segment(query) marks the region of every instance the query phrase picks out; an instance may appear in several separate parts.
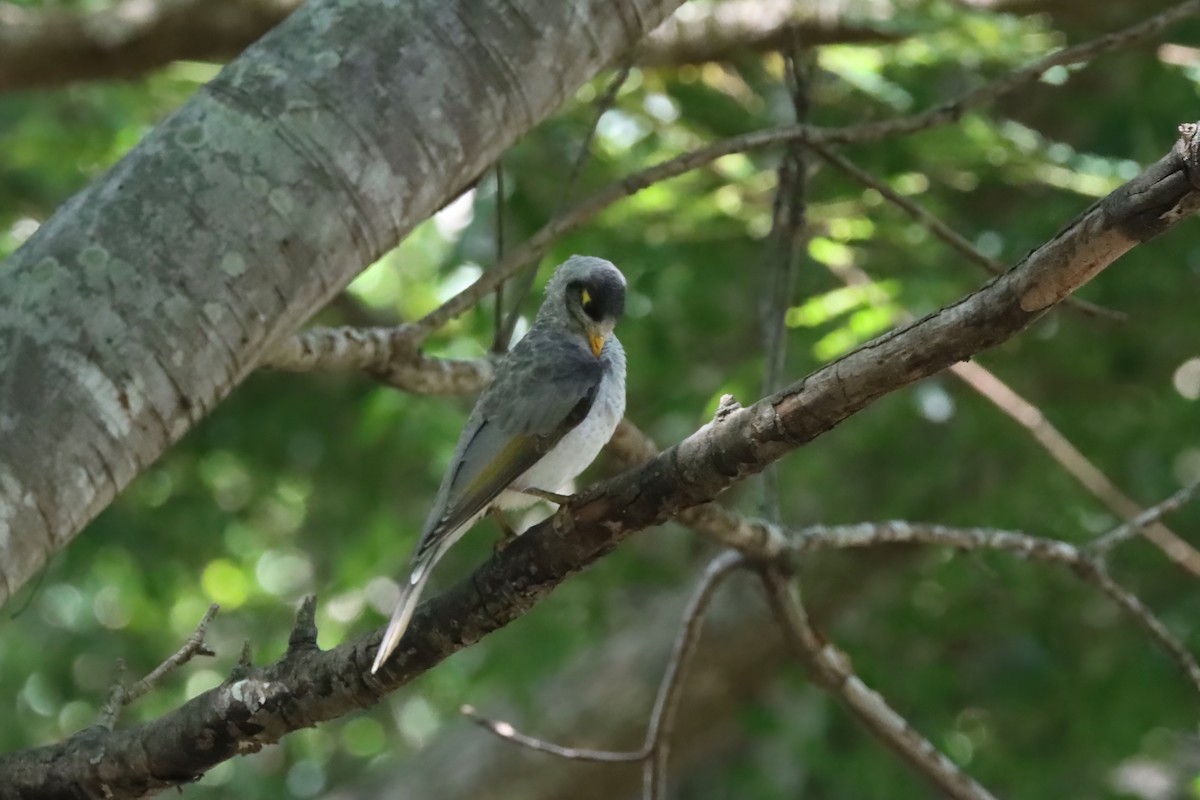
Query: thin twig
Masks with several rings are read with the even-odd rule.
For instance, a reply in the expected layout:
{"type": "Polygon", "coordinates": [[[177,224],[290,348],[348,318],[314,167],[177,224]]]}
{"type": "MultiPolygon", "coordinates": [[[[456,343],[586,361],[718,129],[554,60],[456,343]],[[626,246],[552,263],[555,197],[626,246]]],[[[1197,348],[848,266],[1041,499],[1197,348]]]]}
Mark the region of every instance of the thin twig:
{"type": "Polygon", "coordinates": [[[648,754],[644,769],[643,793],[648,800],[661,800],[667,796],[667,765],[669,754],[669,738],[674,728],[674,721],[682,695],[683,683],[694,657],[705,613],[718,587],[734,570],[744,564],[744,558],[739,552],[731,550],[718,555],[705,569],[700,586],[690,601],[684,615],[683,626],[675,642],[656,700],[643,748],[648,754]]]}
{"type": "Polygon", "coordinates": [[[915,114],[840,128],[799,125],[782,126],[731,137],[649,167],[612,184],[554,218],[471,285],[418,322],[421,340],[472,306],[501,283],[542,255],[553,240],[578,228],[612,204],[651,185],[686,173],[731,153],[746,151],[790,141],[838,144],[864,143],[916,132],[957,121],[969,110],[987,103],[1036,79],[1053,67],[1077,63],[1150,39],[1183,19],[1200,13],[1200,0],[1189,0],[1135,25],[1082,44],[1057,51],[948,102],[915,114]]]}
{"type": "Polygon", "coordinates": [[[1087,582],[1096,587],[1109,597],[1165,651],[1185,673],[1195,689],[1200,692],[1200,667],[1192,654],[1170,631],[1166,626],[1137,596],[1116,582],[1098,559],[1081,556],[1081,562],[1074,570],[1087,582]]]}
{"type": "MultiPolygon", "coordinates": [[[[1008,268],[1000,262],[985,255],[951,227],[920,205],[896,191],[884,181],[864,170],[845,157],[819,143],[814,143],[807,146],[824,160],[860,183],[876,191],[889,202],[909,215],[934,236],[958,253],[990,274],[999,276],[1008,268]]],[[[1086,314],[1120,322],[1126,322],[1129,315],[1074,297],[1065,299],[1064,304],[1086,314]]]]}
{"type": "Polygon", "coordinates": [[[564,186],[558,204],[560,208],[569,201],[583,172],[591,157],[593,145],[602,116],[614,107],[619,93],[630,77],[636,56],[636,47],[634,52],[629,53],[626,57],[624,63],[596,102],[593,120],[581,145],[564,186]]]}
{"type": "Polygon", "coordinates": [[[111,731],[115,725],[123,708],[127,694],[125,683],[125,677],[127,673],[127,668],[123,659],[117,659],[115,667],[115,675],[105,702],[98,715],[96,725],[106,730],[111,731]]]}
{"type": "Polygon", "coordinates": [[[463,705],[460,710],[462,714],[476,724],[503,739],[529,749],[566,759],[602,763],[622,763],[641,762],[647,758],[647,753],[642,749],[635,751],[613,751],[566,747],[522,733],[509,723],[484,717],[473,706],[463,705]]]}
{"type": "Polygon", "coordinates": [[[109,730],[113,728],[123,707],[130,704],[151,690],[167,674],[185,664],[197,655],[212,656],[216,654],[205,643],[207,628],[219,609],[219,605],[214,603],[209,608],[193,631],[178,650],[165,660],[139,681],[129,687],[124,686],[125,667],[123,661],[118,661],[117,676],[98,718],[97,724],[109,730]]]}
{"type": "Polygon", "coordinates": [[[669,754],[669,738],[674,729],[675,718],[682,696],[683,684],[695,654],[705,613],[718,587],[733,571],[744,564],[744,557],[737,551],[729,550],[716,557],[704,571],[700,584],[685,610],[682,627],[676,639],[661,681],[642,746],[633,751],[613,751],[566,747],[522,733],[510,724],[482,716],[471,706],[463,706],[461,712],[478,725],[501,738],[527,748],[567,759],[601,763],[644,762],[643,797],[649,800],[663,800],[667,795],[667,766],[669,754]]]}
{"type": "Polygon", "coordinates": [[[808,665],[818,683],[844,703],[872,733],[945,794],[957,800],[993,800],[994,796],[956,765],[918,732],[875,691],[866,686],[853,671],[845,654],[826,641],[813,629],[795,584],[775,567],[766,567],[760,573],[770,604],[787,642],[801,661],[808,665]]]}
{"type": "MultiPolygon", "coordinates": [[[[505,204],[503,172],[502,163],[498,161],[495,168],[495,211],[494,226],[495,248],[494,259],[495,263],[502,263],[504,255],[504,208],[505,204]]],[[[492,352],[499,354],[507,351],[507,342],[503,334],[505,329],[504,318],[504,283],[496,287],[494,307],[494,326],[492,352]]]]}
{"type": "Polygon", "coordinates": [[[317,600],[315,595],[310,594],[305,596],[297,610],[296,619],[289,637],[287,653],[292,656],[318,649],[317,640],[319,634],[316,622],[316,608],[317,600]]]}
{"type": "MultiPolygon", "coordinates": [[[[788,333],[786,318],[791,303],[806,238],[807,192],[807,159],[803,144],[793,142],[789,144],[778,169],[778,185],[774,202],[772,228],[767,240],[760,307],[764,363],[762,394],[770,394],[781,388],[786,360],[788,333]]],[[[785,56],[785,76],[797,123],[804,123],[808,118],[811,71],[810,57],[805,54],[799,42],[794,42],[785,56]]],[[[773,465],[762,472],[761,515],[776,522],[780,514],[777,466],[773,465]]]]}
{"type": "Polygon", "coordinates": [[[1200,490],[1200,481],[1194,481],[1163,501],[1138,514],[1132,519],[1100,537],[1091,544],[1090,549],[1100,555],[1104,555],[1115,546],[1136,536],[1139,532],[1149,536],[1148,529],[1163,517],[1173,512],[1192,500],[1200,490]]]}

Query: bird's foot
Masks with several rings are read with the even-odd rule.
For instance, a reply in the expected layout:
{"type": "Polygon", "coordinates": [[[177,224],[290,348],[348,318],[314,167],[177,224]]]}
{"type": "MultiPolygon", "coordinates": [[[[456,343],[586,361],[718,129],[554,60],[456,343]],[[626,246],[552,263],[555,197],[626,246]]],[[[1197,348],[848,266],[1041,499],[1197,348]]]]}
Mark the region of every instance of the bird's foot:
{"type": "Polygon", "coordinates": [[[494,554],[498,554],[508,547],[516,538],[517,534],[501,511],[494,506],[489,509],[489,514],[494,518],[501,532],[500,538],[495,543],[493,548],[494,554]]]}
{"type": "Polygon", "coordinates": [[[573,499],[573,495],[564,495],[532,487],[519,490],[521,493],[535,497],[555,504],[561,507],[569,505],[573,499]]]}

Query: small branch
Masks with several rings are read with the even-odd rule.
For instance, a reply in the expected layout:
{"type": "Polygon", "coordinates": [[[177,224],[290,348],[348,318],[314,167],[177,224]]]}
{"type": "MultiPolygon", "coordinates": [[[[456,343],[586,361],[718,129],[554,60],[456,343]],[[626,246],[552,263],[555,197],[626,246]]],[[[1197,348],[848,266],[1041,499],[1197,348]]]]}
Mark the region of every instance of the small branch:
{"type": "Polygon", "coordinates": [[[648,800],[662,800],[667,797],[667,765],[669,754],[669,740],[682,694],[683,683],[695,653],[704,616],[717,588],[733,571],[744,564],[743,556],[735,551],[726,551],[710,562],[703,575],[701,583],[685,612],[683,626],[677,638],[662,681],[652,714],[643,749],[648,752],[644,770],[644,797],[648,800]]]}
{"type": "Polygon", "coordinates": [[[833,526],[815,525],[798,529],[789,539],[789,547],[796,556],[820,549],[853,549],[896,544],[917,544],[943,546],[965,551],[990,550],[1011,553],[1022,559],[1073,566],[1079,558],[1079,551],[1073,545],[1057,540],[1031,536],[1023,533],[983,527],[952,527],[933,524],[897,521],[833,526]]]}
{"type": "Polygon", "coordinates": [[[318,633],[315,616],[317,599],[315,595],[310,594],[304,597],[297,611],[296,620],[290,635],[287,650],[288,656],[293,656],[298,653],[318,649],[317,641],[318,633]]]}
{"type": "MultiPolygon", "coordinates": [[[[504,228],[505,221],[504,214],[505,202],[503,172],[502,164],[498,161],[495,168],[496,187],[495,192],[495,215],[494,224],[495,248],[494,259],[497,264],[503,261],[505,247],[504,228]]],[[[507,351],[507,339],[504,335],[505,326],[504,321],[504,284],[502,283],[496,289],[494,297],[494,322],[492,353],[499,355],[507,351]]]]}
{"type": "Polygon", "coordinates": [[[1100,560],[1080,553],[1079,563],[1073,567],[1083,580],[1092,585],[1108,596],[1172,658],[1192,684],[1193,688],[1200,692],[1200,666],[1193,655],[1170,631],[1166,626],[1138,597],[1115,581],[1109,574],[1100,560]]]}
{"type": "Polygon", "coordinates": [[[809,11],[809,6],[796,0],[728,0],[684,17],[676,14],[648,35],[637,63],[643,66],[670,67],[714,61],[725,61],[745,53],[774,51],[786,48],[797,39],[807,45],[887,43],[904,39],[909,33],[865,20],[849,18],[832,18],[809,11]]]}
{"type": "Polygon", "coordinates": [[[478,392],[491,381],[494,374],[494,362],[489,359],[457,359],[431,358],[418,353],[408,358],[396,361],[379,370],[367,370],[379,382],[410,393],[432,395],[458,395],[478,392]]]}
{"type": "MultiPolygon", "coordinates": [[[[859,167],[848,159],[823,145],[814,143],[809,148],[827,162],[860,183],[875,190],[886,200],[909,215],[936,238],[967,259],[992,275],[1000,275],[1008,268],[1002,263],[986,256],[950,226],[918,204],[893,189],[885,182],[859,167]]],[[[1106,308],[1075,297],[1065,299],[1064,304],[1086,314],[1120,322],[1128,321],[1128,314],[1106,308]]]]}
{"type": "Polygon", "coordinates": [[[237,662],[230,672],[227,678],[227,682],[232,683],[248,678],[254,671],[254,667],[252,657],[252,647],[249,639],[245,639],[237,662]]]}
{"type": "MultiPolygon", "coordinates": [[[[762,392],[767,395],[781,388],[786,361],[788,334],[786,318],[795,290],[796,279],[806,240],[807,191],[808,163],[803,145],[795,142],[789,144],[777,171],[778,179],[773,211],[772,228],[767,240],[763,267],[765,274],[759,306],[764,357],[762,392]]],[[[808,117],[810,101],[811,56],[804,51],[799,41],[791,42],[785,57],[785,77],[797,123],[804,123],[808,117]]],[[[778,520],[780,512],[777,468],[771,467],[764,471],[762,477],[761,514],[768,519],[778,520]]]]}
{"type": "Polygon", "coordinates": [[[185,664],[197,655],[214,656],[215,654],[205,643],[206,630],[220,608],[215,602],[209,608],[197,626],[177,651],[161,663],[143,678],[127,689],[124,685],[124,677],[126,669],[123,661],[118,661],[117,670],[118,674],[98,718],[97,725],[111,731],[119,717],[122,708],[132,703],[153,689],[161,679],[169,673],[185,664]]]}
{"type": "Polygon", "coordinates": [[[945,794],[957,800],[994,800],[994,796],[963,771],[918,732],[876,692],[865,685],[852,670],[845,654],[824,640],[812,627],[794,582],[788,579],[776,568],[766,567],[761,574],[767,596],[787,642],[798,658],[808,666],[817,682],[846,705],[872,733],[945,794]]]}
{"type": "Polygon", "coordinates": [[[644,762],[643,797],[647,800],[663,800],[667,795],[667,766],[669,754],[669,738],[674,729],[674,722],[682,695],[683,684],[697,647],[704,615],[718,587],[733,571],[744,564],[743,556],[735,551],[727,551],[711,561],[705,571],[699,587],[687,606],[682,627],[673,647],[653,708],[642,747],[633,751],[613,751],[566,747],[524,734],[508,723],[483,717],[472,706],[464,706],[460,711],[472,721],[501,738],[527,748],[567,759],[603,763],[644,762]]]}
{"type": "Polygon", "coordinates": [[[481,716],[471,705],[463,705],[460,710],[462,714],[476,724],[500,738],[526,748],[565,759],[601,763],[625,763],[640,762],[646,759],[647,755],[644,751],[613,751],[566,747],[530,736],[519,731],[509,723],[481,716]]]}
{"type": "Polygon", "coordinates": [[[299,333],[275,347],[260,361],[259,367],[296,372],[335,370],[382,370],[401,360],[414,357],[421,338],[413,325],[402,324],[397,326],[313,328],[299,333]]]}
{"type": "MultiPolygon", "coordinates": [[[[1166,515],[1173,512],[1192,500],[1200,490],[1200,481],[1194,481],[1163,501],[1140,513],[1126,523],[1115,528],[1092,543],[1090,550],[1099,555],[1103,556],[1115,546],[1132,538],[1140,533],[1149,536],[1149,529],[1166,515]]],[[[1195,553],[1188,544],[1187,546],[1191,553],[1195,553]]]]}
{"type": "Polygon", "coordinates": [[[563,208],[570,199],[586,166],[591,158],[592,148],[601,118],[614,107],[620,91],[628,81],[634,65],[635,52],[627,56],[622,66],[609,82],[605,90],[595,103],[592,122],[576,156],[560,196],[558,206],[563,208]]]}
{"type": "Polygon", "coordinates": [[[491,359],[458,360],[429,357],[417,350],[418,343],[412,325],[403,324],[398,326],[365,328],[345,327],[308,329],[289,339],[263,357],[259,367],[297,372],[322,371],[366,371],[378,381],[410,393],[435,395],[464,394],[478,391],[491,380],[494,368],[491,359]]]}
{"type": "Polygon", "coordinates": [[[127,693],[125,686],[127,667],[123,659],[118,659],[115,668],[115,675],[106,700],[98,715],[96,725],[110,732],[114,727],[125,704],[127,693]]]}

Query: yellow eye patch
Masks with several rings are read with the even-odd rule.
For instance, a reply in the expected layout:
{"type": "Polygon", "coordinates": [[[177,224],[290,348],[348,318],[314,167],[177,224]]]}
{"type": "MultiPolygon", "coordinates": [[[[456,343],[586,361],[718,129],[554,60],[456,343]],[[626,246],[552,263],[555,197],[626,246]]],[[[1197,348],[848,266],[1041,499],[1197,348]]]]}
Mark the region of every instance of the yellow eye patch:
{"type": "Polygon", "coordinates": [[[582,305],[586,306],[590,305],[591,301],[591,295],[586,288],[582,289],[581,296],[582,305]]]}

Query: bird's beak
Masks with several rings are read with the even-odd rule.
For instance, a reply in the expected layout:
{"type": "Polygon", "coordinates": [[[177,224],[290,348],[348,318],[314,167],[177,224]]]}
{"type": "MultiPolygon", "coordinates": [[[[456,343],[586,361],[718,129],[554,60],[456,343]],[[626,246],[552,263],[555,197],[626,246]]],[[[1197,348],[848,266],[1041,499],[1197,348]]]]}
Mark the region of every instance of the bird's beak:
{"type": "Polygon", "coordinates": [[[591,350],[596,358],[600,358],[609,335],[613,332],[614,326],[614,321],[606,319],[595,323],[590,323],[585,326],[585,333],[591,350]]]}
{"type": "Polygon", "coordinates": [[[599,358],[603,350],[607,338],[607,334],[600,330],[593,330],[588,333],[588,338],[590,347],[595,357],[599,358]]]}

